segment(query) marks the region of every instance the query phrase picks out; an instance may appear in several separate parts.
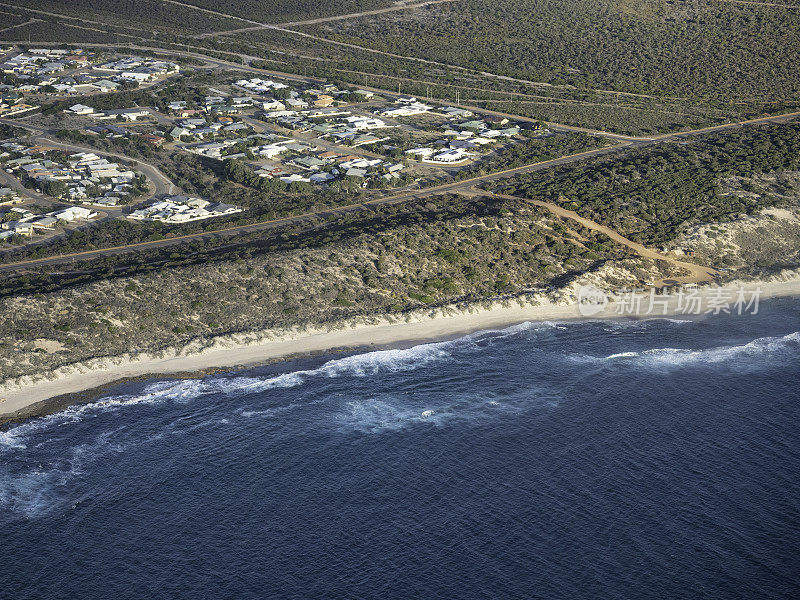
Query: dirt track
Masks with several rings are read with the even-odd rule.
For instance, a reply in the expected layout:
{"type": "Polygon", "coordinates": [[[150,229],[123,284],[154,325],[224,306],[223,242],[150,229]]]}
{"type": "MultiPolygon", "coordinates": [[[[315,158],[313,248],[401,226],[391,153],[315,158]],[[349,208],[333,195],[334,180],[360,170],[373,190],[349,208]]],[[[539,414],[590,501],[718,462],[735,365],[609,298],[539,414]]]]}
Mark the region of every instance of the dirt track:
{"type": "MultiPolygon", "coordinates": [[[[642,257],[657,260],[664,260],[675,266],[689,271],[691,275],[670,278],[680,283],[696,283],[714,281],[715,269],[692,263],[679,260],[673,256],[660,253],[641,244],[628,239],[609,227],[600,224],[579,215],[575,212],[564,208],[552,203],[509,195],[497,194],[495,196],[511,199],[522,200],[547,209],[554,214],[564,218],[573,220],[590,229],[603,233],[618,243],[631,249],[642,257]]],[[[664,280],[657,282],[657,287],[664,286],[664,280]]]]}

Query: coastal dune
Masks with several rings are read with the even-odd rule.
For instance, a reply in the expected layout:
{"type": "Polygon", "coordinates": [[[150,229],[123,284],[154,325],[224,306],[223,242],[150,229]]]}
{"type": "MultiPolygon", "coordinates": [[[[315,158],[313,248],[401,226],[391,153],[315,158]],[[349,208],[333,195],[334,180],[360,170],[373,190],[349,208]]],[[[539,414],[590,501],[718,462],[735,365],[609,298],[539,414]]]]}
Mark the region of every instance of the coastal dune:
{"type": "MultiPolygon", "coordinates": [[[[341,350],[368,349],[443,339],[484,329],[503,327],[528,321],[560,321],[582,319],[654,318],[682,314],[674,298],[650,314],[622,314],[613,297],[606,308],[592,315],[580,314],[574,287],[555,297],[542,294],[526,298],[497,301],[490,307],[443,307],[396,317],[384,317],[367,322],[363,319],[332,324],[323,328],[277,332],[267,331],[216,337],[204,345],[197,343],[155,355],[147,353],[105,358],[65,366],[37,377],[27,376],[0,383],[0,422],[27,417],[54,410],[47,400],[98,388],[122,380],[158,374],[187,376],[211,369],[232,369],[260,364],[283,358],[341,350]]],[[[760,289],[760,299],[783,296],[800,296],[800,279],[796,275],[789,280],[765,282],[730,282],[723,288],[707,286],[696,291],[705,301],[718,294],[720,289],[760,289]]]]}

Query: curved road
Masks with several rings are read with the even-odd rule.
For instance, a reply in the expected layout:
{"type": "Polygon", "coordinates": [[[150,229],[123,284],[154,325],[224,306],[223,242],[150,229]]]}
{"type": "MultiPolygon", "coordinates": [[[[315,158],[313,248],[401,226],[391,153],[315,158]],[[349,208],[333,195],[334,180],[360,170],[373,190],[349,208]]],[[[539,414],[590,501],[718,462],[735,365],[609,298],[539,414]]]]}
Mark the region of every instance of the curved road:
{"type": "MultiPolygon", "coordinates": [[[[475,185],[610,153],[626,148],[642,146],[662,141],[674,140],[751,124],[788,121],[799,115],[799,112],[763,117],[740,122],[723,124],[690,131],[658,135],[649,137],[634,137],[552,123],[548,124],[552,129],[583,132],[608,138],[620,142],[613,146],[579,153],[478,177],[414,191],[409,191],[356,204],[294,216],[223,229],[213,232],[192,234],[162,240],[88,251],[53,257],[0,264],[0,273],[47,265],[65,263],[74,260],[114,254],[148,248],[156,248],[194,239],[204,239],[212,236],[227,235],[272,228],[291,223],[297,223],[320,216],[362,209],[369,206],[402,202],[435,194],[450,192],[472,194],[479,193],[474,190],[475,185]]],[[[242,65],[193,52],[177,51],[165,51],[170,54],[202,58],[212,65],[268,75],[298,81],[317,81],[310,78],[242,65]]],[[[138,169],[145,173],[156,186],[156,194],[175,193],[176,186],[155,167],[141,161],[134,161],[138,169]]],[[[47,130],[16,121],[0,120],[39,133],[38,139],[79,151],[99,152],[93,149],[54,141],[46,137],[47,130]]],[[[537,120],[499,112],[476,109],[480,112],[505,116],[517,120],[531,122],[537,120]]],[[[134,160],[123,155],[107,152],[100,153],[130,161],[134,160]]],[[[392,97],[397,95],[385,90],[374,89],[379,93],[392,97]]],[[[114,46],[114,44],[100,44],[92,46],[114,46]]]]}
{"type": "Polygon", "coordinates": [[[131,244],[9,263],[0,264],[0,272],[6,272],[41,266],[68,263],[73,261],[113,255],[139,250],[165,247],[185,242],[271,229],[291,224],[297,224],[320,218],[362,210],[374,206],[394,204],[427,197],[431,195],[451,192],[469,195],[476,195],[486,193],[475,189],[474,185],[543,169],[613,152],[626,145],[613,146],[584,152],[519,167],[491,174],[432,187],[390,195],[363,202],[286,217],[226,228],[208,232],[202,232],[153,241],[131,244]]]}
{"type": "Polygon", "coordinates": [[[153,196],[182,193],[180,189],[165,175],[156,167],[148,163],[115,152],[82,146],[48,137],[49,135],[53,135],[55,131],[25,123],[18,120],[0,119],[0,123],[12,125],[32,132],[31,140],[39,144],[48,145],[76,152],[89,152],[104,156],[112,157],[129,163],[137,170],[143,173],[153,185],[154,189],[153,196]]]}
{"type": "MultiPolygon", "coordinates": [[[[640,142],[649,142],[686,136],[753,123],[785,120],[800,115],[799,111],[792,113],[763,117],[740,122],[727,123],[678,133],[659,134],[652,136],[631,136],[604,131],[544,121],[548,128],[558,131],[569,131],[580,132],[617,141],[640,142]]],[[[221,59],[198,52],[158,48],[158,53],[204,60],[207,66],[230,69],[275,77],[287,80],[315,84],[326,83],[321,79],[273,70],[256,68],[248,64],[242,64],[221,59]]],[[[462,104],[462,108],[481,113],[497,115],[524,122],[539,122],[541,120],[462,104]]],[[[96,44],[86,43],[84,47],[108,48],[121,47],[153,52],[153,47],[141,46],[134,44],[96,44]]],[[[369,86],[360,86],[364,89],[375,92],[389,98],[396,98],[403,94],[369,86]]],[[[242,55],[245,60],[263,60],[262,57],[242,55]]],[[[58,46],[58,42],[37,42],[43,46],[58,46]]],[[[431,101],[449,103],[448,99],[431,98],[431,101]]],[[[20,126],[20,121],[7,121],[20,126]]],[[[197,9],[206,12],[215,12],[205,9],[197,9]]],[[[16,43],[0,41],[0,43],[16,43]]]]}
{"type": "MultiPolygon", "coordinates": [[[[153,241],[30,260],[0,264],[0,273],[17,271],[39,266],[68,263],[80,259],[86,259],[146,249],[163,247],[190,241],[270,229],[284,225],[301,223],[311,219],[360,210],[370,207],[404,202],[432,195],[450,192],[471,195],[485,193],[475,189],[476,185],[481,184],[608,154],[624,149],[644,146],[662,141],[680,139],[714,131],[736,128],[750,124],[788,121],[799,115],[799,112],[715,126],[693,131],[659,135],[651,138],[638,138],[634,141],[627,141],[608,147],[578,153],[477,177],[413,191],[404,192],[354,204],[240,226],[153,241]]],[[[665,258],[659,254],[656,258],[665,258]]]]}

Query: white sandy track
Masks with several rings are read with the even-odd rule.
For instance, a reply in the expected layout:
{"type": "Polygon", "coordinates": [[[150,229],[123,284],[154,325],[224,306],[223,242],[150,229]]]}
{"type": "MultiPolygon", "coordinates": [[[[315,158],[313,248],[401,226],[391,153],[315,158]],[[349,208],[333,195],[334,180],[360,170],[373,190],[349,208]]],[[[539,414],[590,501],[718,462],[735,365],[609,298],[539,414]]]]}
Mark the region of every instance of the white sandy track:
{"type": "MultiPolygon", "coordinates": [[[[553,203],[514,196],[501,194],[496,194],[495,196],[511,199],[522,200],[544,208],[558,216],[576,221],[586,228],[601,232],[620,244],[629,248],[642,257],[654,260],[663,260],[675,266],[688,271],[690,275],[671,278],[671,280],[682,284],[708,282],[713,281],[717,271],[712,268],[680,260],[671,255],[661,253],[646,247],[623,236],[614,230],[582,216],[575,212],[564,208],[553,203]]],[[[662,280],[659,284],[665,284],[662,280]]]]}

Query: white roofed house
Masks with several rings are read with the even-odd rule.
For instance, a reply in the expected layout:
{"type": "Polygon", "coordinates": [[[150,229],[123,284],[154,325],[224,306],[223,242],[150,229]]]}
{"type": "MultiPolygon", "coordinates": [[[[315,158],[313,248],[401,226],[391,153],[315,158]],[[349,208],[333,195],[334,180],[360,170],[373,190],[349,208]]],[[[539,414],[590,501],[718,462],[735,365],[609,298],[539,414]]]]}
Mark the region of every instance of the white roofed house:
{"type": "Polygon", "coordinates": [[[208,212],[213,214],[213,216],[237,213],[242,211],[242,209],[234,205],[219,202],[217,203],[210,203],[205,207],[208,212]]]}
{"type": "Polygon", "coordinates": [[[101,160],[100,156],[94,153],[88,152],[80,152],[71,155],[67,158],[67,162],[71,165],[84,165],[88,163],[95,162],[101,160]]]}
{"type": "Polygon", "coordinates": [[[439,109],[444,113],[450,117],[466,118],[471,117],[475,114],[473,112],[466,109],[455,107],[450,106],[439,109]]]}
{"type": "Polygon", "coordinates": [[[422,159],[427,158],[431,156],[436,152],[435,149],[427,147],[420,147],[418,148],[410,149],[405,151],[405,155],[406,154],[419,157],[422,159]]]}
{"type": "Polygon", "coordinates": [[[358,116],[351,116],[344,119],[349,125],[351,127],[357,130],[364,129],[369,130],[387,127],[386,123],[380,119],[358,116]]]}
{"type": "Polygon", "coordinates": [[[355,158],[355,159],[344,161],[340,163],[340,166],[345,169],[356,168],[362,168],[364,169],[381,165],[384,162],[380,159],[355,158]]]}
{"type": "Polygon", "coordinates": [[[237,213],[243,211],[239,207],[228,204],[211,202],[203,199],[184,196],[172,196],[156,202],[144,208],[133,211],[127,217],[136,220],[142,220],[161,221],[167,223],[182,223],[237,213]]]}
{"type": "Polygon", "coordinates": [[[117,90],[121,86],[117,83],[107,79],[104,79],[93,82],[92,85],[99,89],[102,92],[112,92],[117,90]]]}
{"type": "Polygon", "coordinates": [[[285,110],[286,106],[283,102],[275,99],[266,99],[262,102],[261,106],[263,110],[276,110],[281,111],[285,110]]]}
{"type": "Polygon", "coordinates": [[[480,133],[481,137],[488,139],[493,139],[504,136],[503,135],[500,130],[493,129],[489,129],[483,131],[480,133]]]}
{"type": "Polygon", "coordinates": [[[94,108],[81,104],[76,104],[69,107],[66,111],[70,112],[77,115],[85,115],[94,113],[94,108]]]}
{"type": "Polygon", "coordinates": [[[179,139],[183,136],[187,136],[191,135],[190,130],[183,127],[174,127],[169,133],[170,136],[175,139],[179,139]]]}
{"type": "Polygon", "coordinates": [[[418,102],[412,102],[410,103],[404,103],[394,107],[389,107],[376,110],[375,113],[390,117],[411,116],[421,114],[429,111],[434,107],[418,102]]]}
{"type": "Polygon", "coordinates": [[[307,108],[308,106],[307,102],[296,98],[288,98],[285,102],[286,106],[292,109],[296,109],[307,108]]]}
{"type": "Polygon", "coordinates": [[[22,202],[22,198],[18,194],[16,191],[11,188],[4,187],[0,189],[0,205],[9,205],[17,203],[22,202]]]}
{"type": "Polygon", "coordinates": [[[512,137],[520,134],[521,128],[516,126],[512,126],[504,129],[501,129],[500,132],[503,136],[512,137]]]}
{"type": "Polygon", "coordinates": [[[367,173],[366,169],[356,168],[350,168],[345,172],[345,176],[350,177],[360,178],[364,178],[367,173]]]}
{"type": "Polygon", "coordinates": [[[431,160],[438,162],[450,163],[455,162],[459,162],[466,159],[469,155],[461,149],[449,149],[435,155],[431,160]]]}
{"type": "Polygon", "coordinates": [[[62,94],[75,94],[79,91],[73,86],[68,84],[60,83],[54,83],[50,85],[57,93],[62,94]]]}
{"type": "Polygon", "coordinates": [[[178,125],[185,128],[189,129],[193,129],[198,127],[202,127],[206,126],[207,121],[203,118],[184,118],[177,121],[178,125]]]}
{"type": "Polygon", "coordinates": [[[297,173],[294,173],[289,175],[284,176],[280,176],[279,179],[285,183],[289,184],[294,183],[310,183],[310,179],[303,176],[297,173]]]}
{"type": "Polygon", "coordinates": [[[286,151],[286,147],[279,145],[272,144],[270,145],[265,145],[258,148],[254,153],[265,158],[270,159],[275,157],[286,151]]]}
{"type": "Polygon", "coordinates": [[[141,118],[146,118],[152,116],[149,110],[145,108],[128,108],[124,109],[114,109],[105,111],[100,118],[121,118],[128,121],[135,121],[141,118]]]}
{"type": "Polygon", "coordinates": [[[89,177],[98,178],[109,178],[121,175],[121,172],[117,163],[112,163],[102,158],[101,160],[86,164],[85,168],[89,177]]]}
{"type": "Polygon", "coordinates": [[[51,216],[63,221],[72,222],[72,221],[89,219],[98,216],[96,212],[83,207],[73,206],[51,213],[51,216]]]}
{"type": "Polygon", "coordinates": [[[67,197],[72,200],[77,200],[82,199],[87,197],[86,187],[79,185],[68,188],[66,193],[67,197]]]}
{"type": "Polygon", "coordinates": [[[145,72],[141,72],[127,71],[119,74],[119,79],[126,81],[132,81],[136,82],[141,83],[148,81],[153,75],[145,72]]]}
{"type": "Polygon", "coordinates": [[[219,142],[211,142],[194,146],[187,149],[192,152],[213,158],[221,158],[223,151],[228,148],[228,144],[219,142]]]}
{"type": "Polygon", "coordinates": [[[468,150],[477,148],[478,144],[474,143],[473,141],[467,140],[454,140],[449,143],[449,147],[452,149],[468,150]]]}
{"type": "Polygon", "coordinates": [[[223,127],[222,129],[227,132],[231,132],[242,131],[250,129],[250,126],[244,123],[238,122],[223,127]]]}
{"type": "Polygon", "coordinates": [[[333,174],[325,172],[321,172],[313,174],[309,177],[310,183],[321,184],[333,180],[336,178],[333,174]]]}
{"type": "Polygon", "coordinates": [[[34,228],[43,229],[53,229],[57,226],[58,222],[57,218],[53,216],[46,215],[37,218],[30,221],[30,223],[34,228]]]}

